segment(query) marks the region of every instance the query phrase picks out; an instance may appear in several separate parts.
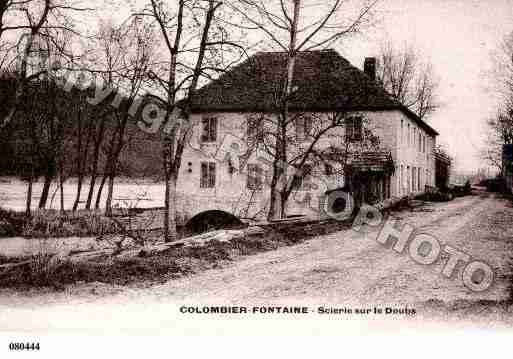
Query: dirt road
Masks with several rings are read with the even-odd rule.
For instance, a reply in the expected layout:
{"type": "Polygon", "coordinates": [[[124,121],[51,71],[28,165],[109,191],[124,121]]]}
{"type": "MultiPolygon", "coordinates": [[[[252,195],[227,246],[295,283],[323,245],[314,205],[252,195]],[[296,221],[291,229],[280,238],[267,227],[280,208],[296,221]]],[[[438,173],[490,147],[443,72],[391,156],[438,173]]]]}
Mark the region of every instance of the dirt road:
{"type": "Polygon", "coordinates": [[[513,209],[505,201],[496,199],[486,193],[479,196],[459,198],[452,202],[420,207],[413,211],[396,214],[393,218],[412,225],[418,233],[428,233],[438,238],[441,243],[450,245],[468,254],[473,258],[487,262],[495,269],[497,278],[492,288],[482,293],[474,293],[464,286],[461,279],[461,265],[451,279],[444,278],[439,272],[447,260],[442,257],[435,265],[425,266],[417,264],[406,254],[400,255],[376,241],[378,230],[366,226],[359,232],[348,230],[320,237],[300,245],[246,258],[223,270],[213,270],[194,277],[168,283],[153,290],[154,294],[189,300],[214,298],[234,302],[268,301],[274,299],[306,299],[322,302],[332,301],[336,303],[347,302],[417,303],[431,299],[447,301],[462,299],[476,300],[485,299],[495,300],[507,298],[507,290],[504,275],[508,259],[513,250],[513,209]]]}
{"type": "MultiPolygon", "coordinates": [[[[115,292],[111,295],[94,296],[87,288],[79,292],[41,295],[34,297],[0,295],[0,328],[12,327],[18,312],[37,317],[40,310],[46,313],[36,327],[61,327],[48,312],[54,310],[57,317],[75,315],[74,323],[91,320],[87,315],[93,307],[109,313],[120,311],[135,314],[129,308],[159,308],[159,314],[171,309],[176,312],[176,307],[183,304],[192,306],[206,304],[260,305],[302,303],[315,306],[378,305],[416,308],[418,313],[444,316],[453,311],[467,317],[482,315],[505,322],[511,322],[510,307],[503,303],[508,297],[508,263],[513,252],[513,209],[510,203],[493,195],[481,193],[457,199],[448,203],[438,203],[421,206],[413,210],[394,214],[393,219],[412,225],[417,233],[427,233],[437,238],[442,245],[446,244],[490,265],[495,272],[495,280],[491,288],[482,292],[473,292],[464,286],[461,277],[463,265],[459,265],[451,279],[440,274],[448,256],[442,256],[434,265],[420,265],[413,261],[408,254],[399,254],[376,241],[378,228],[364,227],[361,231],[347,230],[316,238],[302,244],[240,259],[220,269],[211,270],[194,276],[172,281],[159,286],[143,289],[106,288],[115,292]]],[[[101,315],[95,312],[97,320],[101,315]]]]}

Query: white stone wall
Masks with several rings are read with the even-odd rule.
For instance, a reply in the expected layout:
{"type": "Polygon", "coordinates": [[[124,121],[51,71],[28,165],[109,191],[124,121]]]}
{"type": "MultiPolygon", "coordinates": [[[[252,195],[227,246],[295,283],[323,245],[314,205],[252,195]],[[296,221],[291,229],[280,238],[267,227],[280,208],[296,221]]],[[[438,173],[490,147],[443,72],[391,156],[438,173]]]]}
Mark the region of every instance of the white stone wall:
{"type": "Polygon", "coordinates": [[[396,184],[396,194],[402,196],[412,194],[418,194],[424,192],[425,185],[434,186],[434,169],[433,150],[436,143],[436,137],[430,135],[413,121],[399,111],[395,111],[398,115],[396,120],[397,128],[396,136],[397,142],[396,153],[395,157],[397,169],[396,184]],[[420,179],[420,184],[417,186],[418,178],[418,172],[416,172],[415,188],[412,188],[412,167],[421,172],[420,179]],[[423,145],[419,151],[418,139],[419,130],[426,142],[425,151],[423,145]],[[401,167],[403,172],[402,177],[403,179],[401,183],[401,167]],[[401,121],[404,123],[401,131],[401,121]],[[408,140],[408,131],[410,131],[410,137],[408,140]]]}
{"type": "MultiPolygon", "coordinates": [[[[254,191],[247,188],[246,167],[241,166],[241,159],[234,154],[238,153],[243,154],[247,151],[246,143],[247,119],[250,114],[240,113],[210,113],[193,115],[192,121],[194,125],[189,144],[184,151],[178,184],[179,198],[177,211],[183,214],[181,222],[186,221],[194,215],[203,211],[218,209],[243,217],[265,217],[268,210],[269,187],[264,185],[263,189],[254,191]],[[217,139],[216,143],[204,143],[200,141],[202,130],[201,118],[215,116],[218,120],[217,139]],[[216,186],[212,188],[201,188],[200,184],[201,162],[216,162],[216,186]]],[[[312,214],[318,212],[318,196],[314,195],[309,199],[305,192],[297,191],[291,195],[287,211],[289,215],[297,214],[312,214]]],[[[264,170],[265,176],[269,182],[272,175],[269,156],[263,150],[252,154],[247,161],[248,164],[259,164],[264,170]],[[266,157],[269,165],[265,165],[266,157]]],[[[341,129],[334,129],[325,136],[318,146],[327,146],[340,142],[341,129]]],[[[317,184],[317,193],[323,193],[332,186],[343,186],[343,178],[332,178],[328,183],[322,182],[317,184]]],[[[306,140],[302,145],[307,146],[306,140]]],[[[291,132],[295,130],[291,125],[291,132]]]]}
{"type": "MultiPolygon", "coordinates": [[[[246,150],[245,146],[246,128],[248,113],[209,113],[207,114],[195,114],[192,118],[194,125],[189,143],[184,152],[178,181],[179,201],[178,211],[181,215],[181,221],[187,221],[191,216],[206,210],[218,209],[243,217],[265,217],[268,209],[269,188],[265,186],[262,191],[250,191],[246,185],[247,177],[244,167],[242,173],[238,156],[232,156],[229,162],[226,156],[227,152],[243,154],[246,150]],[[218,117],[217,141],[213,143],[201,143],[200,138],[202,129],[201,122],[202,117],[218,117]],[[212,188],[200,188],[200,180],[201,164],[203,162],[216,162],[216,186],[212,188]]],[[[407,124],[420,128],[400,111],[359,112],[364,117],[371,131],[380,138],[381,147],[390,150],[397,167],[391,182],[391,196],[402,196],[420,191],[408,191],[405,174],[401,185],[400,169],[403,164],[403,172],[409,165],[410,171],[412,167],[421,168],[422,173],[421,190],[425,189],[424,184],[434,184],[434,162],[431,154],[436,140],[428,136],[426,153],[418,152],[412,141],[408,146],[406,135],[401,136],[401,119],[406,132],[407,124]],[[425,169],[429,169],[429,177],[426,177],[425,169]]],[[[287,214],[312,214],[318,211],[318,196],[314,194],[308,202],[303,191],[292,194],[287,214]]],[[[344,134],[340,127],[328,134],[321,143],[322,147],[338,143],[344,134]]],[[[319,194],[332,187],[343,185],[344,179],[339,176],[333,176],[331,185],[324,182],[318,183],[317,190],[319,194]]],[[[247,163],[263,163],[256,158],[266,157],[265,153],[252,153],[247,163]]],[[[266,178],[271,178],[270,169],[266,178]]],[[[422,135],[428,135],[421,130],[422,135]]]]}

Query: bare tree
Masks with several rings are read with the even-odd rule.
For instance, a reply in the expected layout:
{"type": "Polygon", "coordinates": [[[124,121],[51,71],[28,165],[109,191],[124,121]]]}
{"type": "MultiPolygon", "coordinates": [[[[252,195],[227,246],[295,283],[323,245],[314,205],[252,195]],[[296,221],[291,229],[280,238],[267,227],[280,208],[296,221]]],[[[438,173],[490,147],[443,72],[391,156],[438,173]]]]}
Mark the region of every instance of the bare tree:
{"type": "Polygon", "coordinates": [[[502,144],[513,144],[513,31],[503,39],[498,48],[493,54],[492,58],[493,62],[493,67],[491,72],[489,78],[498,100],[498,108],[495,115],[487,121],[488,132],[486,145],[481,152],[482,158],[488,162],[488,164],[499,169],[502,173],[502,144]]]}
{"type": "Polygon", "coordinates": [[[422,59],[418,52],[412,46],[407,45],[402,49],[398,49],[388,40],[382,47],[379,57],[379,63],[377,77],[381,82],[385,89],[397,100],[405,106],[417,114],[421,119],[431,114],[438,109],[440,105],[437,96],[438,82],[435,76],[431,63],[422,59]]]}
{"type": "Polygon", "coordinates": [[[492,54],[491,58],[492,62],[492,67],[488,77],[489,82],[491,82],[491,87],[496,94],[499,101],[500,107],[507,107],[513,105],[513,31],[503,38],[496,49],[492,54]]]}
{"type": "MultiPolygon", "coordinates": [[[[95,72],[95,81],[99,87],[98,81],[103,80],[101,86],[107,91],[114,89],[118,86],[120,77],[116,75],[117,71],[123,67],[123,58],[124,54],[120,42],[122,42],[121,35],[121,30],[114,25],[111,21],[106,21],[100,25],[97,35],[97,50],[95,60],[95,64],[90,65],[89,69],[95,72]]],[[[112,96],[108,96],[101,104],[97,104],[97,118],[94,136],[93,153],[90,183],[86,205],[86,210],[91,208],[93,196],[98,175],[98,169],[102,152],[106,152],[106,156],[108,159],[112,158],[114,149],[112,145],[108,146],[104,146],[104,142],[107,138],[109,133],[108,129],[112,124],[114,120],[114,109],[106,103],[113,100],[112,96]]],[[[110,163],[105,161],[102,177],[96,194],[95,209],[99,209],[100,207],[103,190],[108,178],[110,171],[110,163]]],[[[111,134],[111,138],[114,138],[114,134],[111,134]]]]}
{"type": "Polygon", "coordinates": [[[112,206],[114,185],[114,181],[117,174],[117,166],[120,155],[126,143],[125,135],[129,119],[132,118],[130,111],[130,107],[141,94],[143,83],[149,70],[152,54],[152,46],[153,32],[152,27],[141,23],[140,19],[135,16],[130,22],[126,28],[121,28],[117,30],[118,34],[116,38],[118,46],[116,50],[120,60],[120,66],[115,69],[114,77],[118,90],[114,105],[113,115],[116,123],[116,129],[114,135],[111,139],[109,151],[109,155],[107,159],[107,170],[108,182],[106,204],[106,215],[112,215],[112,206]],[[124,95],[124,99],[119,101],[119,107],[116,102],[118,97],[124,95]]]}
{"type": "Polygon", "coordinates": [[[11,65],[12,61],[7,61],[11,52],[12,58],[17,64],[15,72],[17,77],[15,95],[6,116],[0,122],[0,131],[5,128],[19,109],[28,84],[32,81],[38,79],[40,75],[48,72],[50,66],[38,66],[36,71],[30,63],[32,55],[39,52],[34,49],[39,37],[44,37],[49,41],[53,41],[54,32],[64,32],[76,34],[68,12],[87,11],[91,9],[75,6],[72,0],[3,0],[0,4],[0,50],[4,50],[2,65],[7,65],[7,71],[14,71],[11,65]],[[7,32],[12,33],[8,42],[3,36],[7,32]]]}
{"type": "MultiPolygon", "coordinates": [[[[282,186],[277,187],[280,200],[280,213],[286,216],[287,203],[294,192],[300,190],[304,181],[315,173],[321,178],[325,175],[332,175],[336,172],[340,176],[349,178],[352,171],[351,162],[359,153],[379,150],[380,140],[374,133],[375,128],[372,123],[362,116],[356,116],[347,110],[326,112],[299,112],[295,111],[289,114],[294,127],[288,126],[285,137],[286,149],[284,160],[280,165],[286,176],[282,186]],[[354,139],[347,135],[348,126],[356,126],[360,131],[354,139]],[[331,174],[326,173],[326,168],[330,168],[331,174]],[[358,121],[356,125],[353,121],[358,121]]],[[[250,116],[262,125],[259,136],[259,141],[255,142],[250,141],[249,152],[253,152],[259,147],[264,149],[265,157],[271,159],[270,168],[278,155],[276,151],[276,133],[275,129],[278,124],[279,115],[274,116],[258,114],[254,114],[250,116]]],[[[269,185],[273,185],[272,178],[269,185]]]]}
{"type": "MultiPolygon", "coordinates": [[[[359,32],[363,26],[369,23],[371,12],[377,1],[363,1],[350,12],[345,8],[346,2],[342,0],[336,0],[319,3],[315,1],[310,2],[303,0],[283,0],[267,2],[260,0],[242,0],[231,3],[231,7],[245,20],[239,25],[249,30],[258,31],[266,37],[272,47],[277,47],[287,54],[286,77],[278,100],[279,106],[274,138],[275,144],[270,190],[269,219],[281,218],[285,217],[284,208],[285,197],[288,193],[286,168],[283,164],[288,162],[287,147],[288,127],[296,121],[289,113],[289,107],[296,59],[299,52],[327,47],[352,34],[359,32]],[[313,18],[304,10],[311,10],[315,8],[315,14],[319,14],[317,18],[313,18]]],[[[303,171],[300,165],[297,171],[303,171]]]]}
{"type": "Polygon", "coordinates": [[[93,140],[95,125],[95,115],[91,113],[91,109],[84,97],[84,94],[78,94],[82,97],[79,105],[80,107],[77,114],[76,129],[74,136],[76,138],[75,163],[75,173],[77,176],[77,184],[76,195],[72,210],[72,211],[76,211],[80,202],[81,195],[84,178],[86,174],[88,160],[90,159],[89,155],[91,144],[93,140]]]}
{"type": "Polygon", "coordinates": [[[151,74],[151,78],[162,94],[158,99],[166,111],[163,126],[169,131],[160,131],[161,135],[165,186],[164,233],[166,241],[173,241],[177,239],[176,220],[177,182],[183,152],[192,127],[189,120],[191,100],[202,79],[211,77],[216,73],[222,72],[241,56],[235,55],[235,60],[222,61],[231,48],[242,50],[238,44],[229,40],[229,35],[223,26],[225,24],[218,15],[224,3],[214,0],[179,0],[173,6],[164,1],[152,0],[142,14],[157,24],[160,30],[160,39],[167,59],[156,66],[151,74]],[[180,98],[180,111],[174,110],[180,98]],[[176,121],[178,112],[181,112],[180,121],[176,121]]]}
{"type": "MultiPolygon", "coordinates": [[[[95,186],[98,175],[98,169],[101,151],[101,149],[104,139],[106,127],[106,124],[109,118],[109,114],[104,111],[98,116],[92,135],[93,139],[92,162],[90,176],[90,181],[88,193],[85,206],[88,211],[91,207],[95,186]]],[[[98,203],[96,208],[99,208],[100,199],[103,186],[98,189],[97,203],[98,203]]]]}
{"type": "Polygon", "coordinates": [[[487,122],[488,131],[487,136],[485,148],[481,151],[481,157],[490,165],[496,168],[502,173],[502,146],[505,144],[513,144],[513,106],[506,104],[503,109],[499,109],[494,117],[489,119],[487,122]]]}
{"type": "MultiPolygon", "coordinates": [[[[48,198],[50,186],[58,170],[58,159],[64,157],[62,153],[64,149],[65,137],[65,131],[69,126],[73,111],[68,109],[67,104],[72,102],[70,97],[74,96],[60,88],[56,81],[54,71],[46,68],[37,63],[26,67],[27,71],[37,74],[27,86],[22,96],[12,101],[19,101],[23,106],[19,108],[15,114],[19,121],[23,122],[23,117],[28,116],[27,124],[28,132],[21,131],[18,135],[27,136],[30,140],[30,148],[38,153],[31,155],[33,166],[37,160],[39,171],[31,171],[43,176],[44,182],[38,208],[45,208],[48,198]]],[[[64,56],[69,37],[67,32],[45,28],[41,30],[40,37],[31,44],[31,51],[36,52],[36,56],[47,59],[51,56],[59,57],[64,56]]],[[[34,176],[29,177],[29,194],[32,186],[31,181],[35,180],[34,176]]]]}

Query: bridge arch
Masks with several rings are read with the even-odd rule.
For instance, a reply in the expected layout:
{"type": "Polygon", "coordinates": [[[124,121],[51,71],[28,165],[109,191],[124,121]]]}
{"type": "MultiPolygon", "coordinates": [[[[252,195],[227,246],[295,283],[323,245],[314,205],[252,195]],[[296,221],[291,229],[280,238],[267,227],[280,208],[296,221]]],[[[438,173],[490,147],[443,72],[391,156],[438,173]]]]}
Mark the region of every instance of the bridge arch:
{"type": "Polygon", "coordinates": [[[239,218],[232,214],[221,210],[206,210],[195,215],[187,221],[184,227],[187,233],[198,234],[211,230],[240,228],[244,226],[243,222],[239,218]]]}

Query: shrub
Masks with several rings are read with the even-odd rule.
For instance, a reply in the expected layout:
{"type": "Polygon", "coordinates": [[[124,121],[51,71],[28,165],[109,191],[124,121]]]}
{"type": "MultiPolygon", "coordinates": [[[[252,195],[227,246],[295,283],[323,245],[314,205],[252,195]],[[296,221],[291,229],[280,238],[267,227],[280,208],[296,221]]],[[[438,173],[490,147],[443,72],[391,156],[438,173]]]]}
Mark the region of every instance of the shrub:
{"type": "Polygon", "coordinates": [[[7,210],[0,208],[0,237],[6,237],[13,236],[22,235],[23,228],[25,223],[25,217],[23,213],[15,212],[16,211],[7,210]]]}
{"type": "Polygon", "coordinates": [[[119,229],[115,222],[111,219],[95,212],[86,212],[68,213],[62,214],[57,211],[46,210],[36,212],[24,226],[23,235],[27,237],[65,237],[76,236],[81,237],[95,235],[102,235],[117,232],[119,229]]]}
{"type": "Polygon", "coordinates": [[[5,220],[0,220],[0,237],[9,237],[16,236],[16,231],[13,225],[5,220]]]}
{"type": "Polygon", "coordinates": [[[450,201],[454,198],[453,194],[446,192],[441,192],[441,191],[437,189],[429,192],[427,192],[416,197],[415,198],[419,200],[435,202],[445,202],[450,201]]]}

